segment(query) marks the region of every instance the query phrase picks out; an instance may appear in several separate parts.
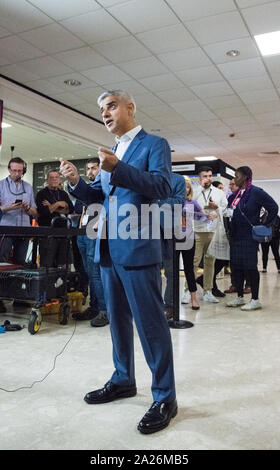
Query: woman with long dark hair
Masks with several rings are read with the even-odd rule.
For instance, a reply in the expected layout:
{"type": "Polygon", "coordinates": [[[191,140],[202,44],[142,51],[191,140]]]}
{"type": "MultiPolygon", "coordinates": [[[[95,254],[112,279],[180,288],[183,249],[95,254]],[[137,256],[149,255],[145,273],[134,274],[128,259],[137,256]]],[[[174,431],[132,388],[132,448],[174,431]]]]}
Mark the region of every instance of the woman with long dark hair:
{"type": "Polygon", "coordinates": [[[242,310],[254,310],[262,308],[259,298],[259,273],[257,268],[258,258],[258,247],[259,243],[252,238],[252,225],[259,225],[260,214],[262,206],[266,209],[268,213],[265,225],[270,226],[278,213],[278,205],[265,191],[258,187],[252,185],[252,170],[246,166],[242,166],[237,169],[235,173],[235,182],[239,189],[235,193],[229,208],[228,209],[228,215],[231,219],[230,240],[230,264],[236,280],[237,298],[227,303],[227,307],[241,307],[242,310]],[[243,297],[243,291],[245,272],[250,282],[252,295],[251,301],[245,305],[245,301],[243,297]]]}

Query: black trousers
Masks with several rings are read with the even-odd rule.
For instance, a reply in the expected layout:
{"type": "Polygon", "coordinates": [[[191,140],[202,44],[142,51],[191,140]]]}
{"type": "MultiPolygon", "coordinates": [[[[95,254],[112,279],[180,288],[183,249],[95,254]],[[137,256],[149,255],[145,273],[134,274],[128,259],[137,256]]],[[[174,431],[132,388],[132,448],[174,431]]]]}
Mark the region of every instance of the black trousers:
{"type": "Polygon", "coordinates": [[[270,246],[275,259],[276,265],[278,270],[280,270],[280,265],[279,246],[279,238],[272,238],[271,242],[267,243],[261,243],[262,249],[262,257],[263,269],[267,268],[269,250],[270,246]]]}
{"type": "MultiPolygon", "coordinates": [[[[193,261],[194,263],[195,245],[195,240],[193,246],[191,249],[187,250],[181,250],[184,268],[184,271],[188,286],[190,292],[196,292],[197,290],[194,272],[194,266],[193,261]]],[[[176,254],[179,258],[180,251],[175,251],[176,254]]]]}
{"type": "Polygon", "coordinates": [[[231,266],[232,273],[235,281],[234,287],[235,286],[236,287],[238,296],[243,298],[243,293],[244,283],[245,279],[249,281],[249,284],[251,288],[252,298],[252,299],[257,300],[259,296],[259,286],[260,278],[259,273],[257,269],[244,270],[239,268],[239,267],[232,265],[231,266]]]}

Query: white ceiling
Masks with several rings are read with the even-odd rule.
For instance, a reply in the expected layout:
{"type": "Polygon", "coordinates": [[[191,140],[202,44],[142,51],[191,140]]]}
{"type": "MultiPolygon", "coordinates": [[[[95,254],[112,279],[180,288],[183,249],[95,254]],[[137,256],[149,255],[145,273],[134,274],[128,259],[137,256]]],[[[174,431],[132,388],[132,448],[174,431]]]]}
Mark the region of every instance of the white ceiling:
{"type": "Polygon", "coordinates": [[[259,156],[260,153],[280,151],[280,55],[262,58],[252,35],[280,30],[280,1],[258,0],[31,0],[0,0],[0,70],[1,74],[98,119],[100,115],[96,102],[98,95],[106,88],[124,88],[134,95],[138,107],[137,118],[145,129],[166,137],[174,151],[173,160],[191,160],[198,155],[215,155],[236,167],[244,163],[252,167],[256,178],[280,178],[280,155],[259,156]],[[75,78],[83,83],[80,87],[72,88],[63,84],[67,78],[75,78]],[[240,50],[240,56],[230,58],[225,52],[232,49],[240,50]]]}

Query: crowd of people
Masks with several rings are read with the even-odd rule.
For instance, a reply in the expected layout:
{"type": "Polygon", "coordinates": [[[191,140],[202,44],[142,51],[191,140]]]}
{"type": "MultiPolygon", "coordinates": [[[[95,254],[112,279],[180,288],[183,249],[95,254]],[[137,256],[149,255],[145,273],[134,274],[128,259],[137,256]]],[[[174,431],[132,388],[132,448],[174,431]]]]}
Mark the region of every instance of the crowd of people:
{"type": "MultiPolygon", "coordinates": [[[[92,217],[89,208],[91,204],[101,204],[108,215],[114,203],[116,227],[124,226],[126,214],[122,209],[130,204],[140,213],[143,206],[156,203],[161,207],[169,205],[172,215],[172,224],[175,224],[175,207],[180,207],[180,222],[185,244],[176,250],[175,235],[167,239],[153,237],[150,228],[137,218],[136,228],[133,236],[121,237],[117,230],[116,236],[110,236],[110,218],[100,215],[97,229],[97,237],[79,236],[73,242],[74,263],[81,274],[83,292],[90,288],[89,306],[82,312],[73,314],[75,320],[89,320],[92,326],[110,325],[113,348],[114,373],[102,388],[91,391],[84,398],[88,404],[106,403],[116,399],[134,396],[137,392],[134,366],[133,319],[137,328],[145,357],[152,374],[152,393],[154,402],[138,424],[139,432],[149,434],[164,428],[177,413],[177,407],[171,337],[167,320],[173,317],[173,257],[182,255],[186,281],[182,303],[190,303],[193,310],[201,308],[197,294],[197,284],[203,288],[203,302],[217,303],[226,294],[217,287],[217,276],[224,267],[231,267],[231,285],[228,291],[238,293],[236,298],[226,302],[226,307],[239,307],[243,310],[255,310],[262,307],[259,298],[259,273],[257,268],[259,243],[253,238],[252,227],[261,224],[274,227],[271,241],[262,243],[263,273],[267,270],[268,251],[271,246],[280,273],[278,205],[266,192],[252,184],[252,170],[246,166],[238,167],[226,193],[220,181],[213,181],[212,168],[203,166],[199,170],[199,182],[194,186],[189,177],[172,173],[170,147],[165,139],[146,133],[135,119],[136,105],[131,95],[121,90],[110,90],[99,97],[98,102],[104,124],[109,132],[116,135],[116,144],[112,150],[99,147],[99,157],[88,160],[87,169],[88,183],[82,179],[73,163],[62,158],[59,170],[51,169],[46,176],[46,185],[34,198],[32,186],[22,180],[27,166],[20,157],[11,158],[8,167],[9,175],[0,182],[1,218],[0,225],[28,226],[34,217],[40,227],[66,223],[70,216],[76,227],[88,225],[92,217]],[[245,288],[253,294],[247,304],[244,299],[245,288]],[[166,288],[162,293],[162,266],[165,272],[166,288]],[[68,181],[67,191],[62,188],[61,175],[68,181]],[[203,275],[197,277],[199,267],[203,267],[203,275]]],[[[59,239],[51,244],[42,239],[39,243],[40,266],[63,268],[66,262],[65,243],[59,239]]],[[[0,262],[9,262],[12,251],[14,264],[24,265],[29,240],[4,236],[0,246],[0,262]]],[[[5,304],[1,302],[0,311],[6,311],[5,304]]],[[[162,219],[160,219],[161,233],[163,233],[162,219]]]]}

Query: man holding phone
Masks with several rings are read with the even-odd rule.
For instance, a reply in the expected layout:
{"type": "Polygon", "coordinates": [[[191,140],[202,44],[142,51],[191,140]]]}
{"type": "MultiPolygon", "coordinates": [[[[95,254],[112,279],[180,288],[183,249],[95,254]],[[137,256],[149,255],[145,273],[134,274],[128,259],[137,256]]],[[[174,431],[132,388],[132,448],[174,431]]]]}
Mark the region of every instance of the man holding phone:
{"type": "Polygon", "coordinates": [[[199,184],[195,190],[194,188],[194,198],[207,215],[208,219],[206,223],[200,220],[194,220],[194,227],[196,244],[194,260],[194,273],[196,274],[201,259],[203,256],[204,268],[203,285],[204,293],[203,300],[210,302],[215,303],[220,302],[212,293],[215,258],[207,255],[207,251],[216,229],[218,218],[226,209],[227,205],[227,200],[225,194],[214,186],[212,184],[212,169],[209,167],[201,167],[199,170],[199,184]]]}
{"type": "MultiPolygon", "coordinates": [[[[15,157],[10,160],[8,165],[9,175],[0,181],[0,192],[1,210],[3,214],[0,223],[1,226],[30,226],[30,218],[37,215],[36,205],[34,199],[33,189],[30,184],[22,180],[23,177],[26,172],[26,163],[20,157],[15,157]]],[[[0,241],[0,262],[8,262],[12,248],[13,248],[13,263],[23,265],[25,261],[29,241],[27,238],[11,237],[7,237],[3,235],[0,241]]],[[[0,303],[0,312],[6,311],[5,307],[2,301],[0,303]]]]}

